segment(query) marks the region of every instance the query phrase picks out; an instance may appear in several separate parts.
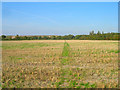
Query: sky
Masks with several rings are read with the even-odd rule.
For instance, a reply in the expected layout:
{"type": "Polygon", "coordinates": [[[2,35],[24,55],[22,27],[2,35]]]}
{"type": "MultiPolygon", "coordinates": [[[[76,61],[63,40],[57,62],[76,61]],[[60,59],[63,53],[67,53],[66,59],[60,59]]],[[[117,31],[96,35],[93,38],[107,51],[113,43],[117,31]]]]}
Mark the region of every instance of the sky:
{"type": "Polygon", "coordinates": [[[66,35],[70,34],[77,35],[89,34],[89,32],[93,30],[96,32],[99,30],[99,31],[110,32],[118,32],[118,3],[116,2],[3,2],[2,5],[2,34],[9,35],[14,35],[18,34],[19,35],[66,35]]]}
{"type": "Polygon", "coordinates": [[[2,0],[2,2],[119,2],[119,0],[2,0]]]}

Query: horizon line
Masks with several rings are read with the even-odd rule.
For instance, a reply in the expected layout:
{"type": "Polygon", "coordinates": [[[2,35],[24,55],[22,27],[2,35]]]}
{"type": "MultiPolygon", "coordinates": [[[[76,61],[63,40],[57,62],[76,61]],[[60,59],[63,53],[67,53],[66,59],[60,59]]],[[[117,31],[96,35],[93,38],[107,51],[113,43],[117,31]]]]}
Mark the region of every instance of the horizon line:
{"type": "MultiPolygon", "coordinates": [[[[69,33],[71,34],[24,34],[26,35],[22,34],[14,34],[14,35],[10,34],[1,34],[0,36],[4,35],[9,36],[16,36],[16,35],[23,36],[59,36],[72,35],[76,36],[77,35],[90,35],[88,34],[73,34],[69,33]]],[[[120,33],[120,32],[104,32],[104,34],[111,33],[120,33]]],[[[98,34],[96,33],[95,33],[93,34],[98,34]]],[[[102,34],[102,33],[101,32],[101,34],[102,34]]]]}

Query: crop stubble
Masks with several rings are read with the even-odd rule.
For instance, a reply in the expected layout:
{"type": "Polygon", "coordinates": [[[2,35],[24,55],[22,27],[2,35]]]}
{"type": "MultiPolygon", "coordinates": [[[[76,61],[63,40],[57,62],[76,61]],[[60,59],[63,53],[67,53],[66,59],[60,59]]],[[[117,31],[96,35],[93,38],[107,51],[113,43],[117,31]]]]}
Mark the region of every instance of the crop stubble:
{"type": "Polygon", "coordinates": [[[118,47],[118,42],[116,41],[104,41],[76,40],[66,40],[66,42],[63,40],[33,40],[29,41],[25,40],[27,41],[3,41],[2,52],[2,86],[3,88],[8,87],[21,87],[26,88],[31,87],[35,88],[36,87],[47,88],[52,87],[67,87],[84,88],[88,88],[95,87],[99,88],[104,87],[114,88],[118,86],[118,52],[119,54],[118,47]]]}

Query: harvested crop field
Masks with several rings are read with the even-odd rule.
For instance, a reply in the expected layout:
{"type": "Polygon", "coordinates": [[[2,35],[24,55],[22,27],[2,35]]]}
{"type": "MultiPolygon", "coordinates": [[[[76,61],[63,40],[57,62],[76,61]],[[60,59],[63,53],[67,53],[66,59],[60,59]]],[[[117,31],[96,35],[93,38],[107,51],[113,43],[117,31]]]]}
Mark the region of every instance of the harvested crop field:
{"type": "Polygon", "coordinates": [[[2,87],[5,88],[14,88],[12,87],[21,88],[73,88],[114,88],[118,87],[118,52],[119,54],[118,47],[118,41],[110,41],[104,40],[106,41],[98,40],[47,40],[25,40],[21,41],[3,41],[2,44],[2,87]]]}

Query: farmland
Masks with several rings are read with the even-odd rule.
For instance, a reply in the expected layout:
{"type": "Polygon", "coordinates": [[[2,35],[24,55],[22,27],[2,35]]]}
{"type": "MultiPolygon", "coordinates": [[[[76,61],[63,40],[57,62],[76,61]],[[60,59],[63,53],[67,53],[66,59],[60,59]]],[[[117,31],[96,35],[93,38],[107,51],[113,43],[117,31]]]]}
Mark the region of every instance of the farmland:
{"type": "Polygon", "coordinates": [[[28,87],[37,88],[89,88],[117,88],[118,86],[118,52],[119,54],[118,47],[118,41],[96,40],[44,40],[23,40],[19,41],[3,41],[2,44],[2,87],[5,88],[14,88],[12,87],[21,88],[30,88],[28,87]]]}

